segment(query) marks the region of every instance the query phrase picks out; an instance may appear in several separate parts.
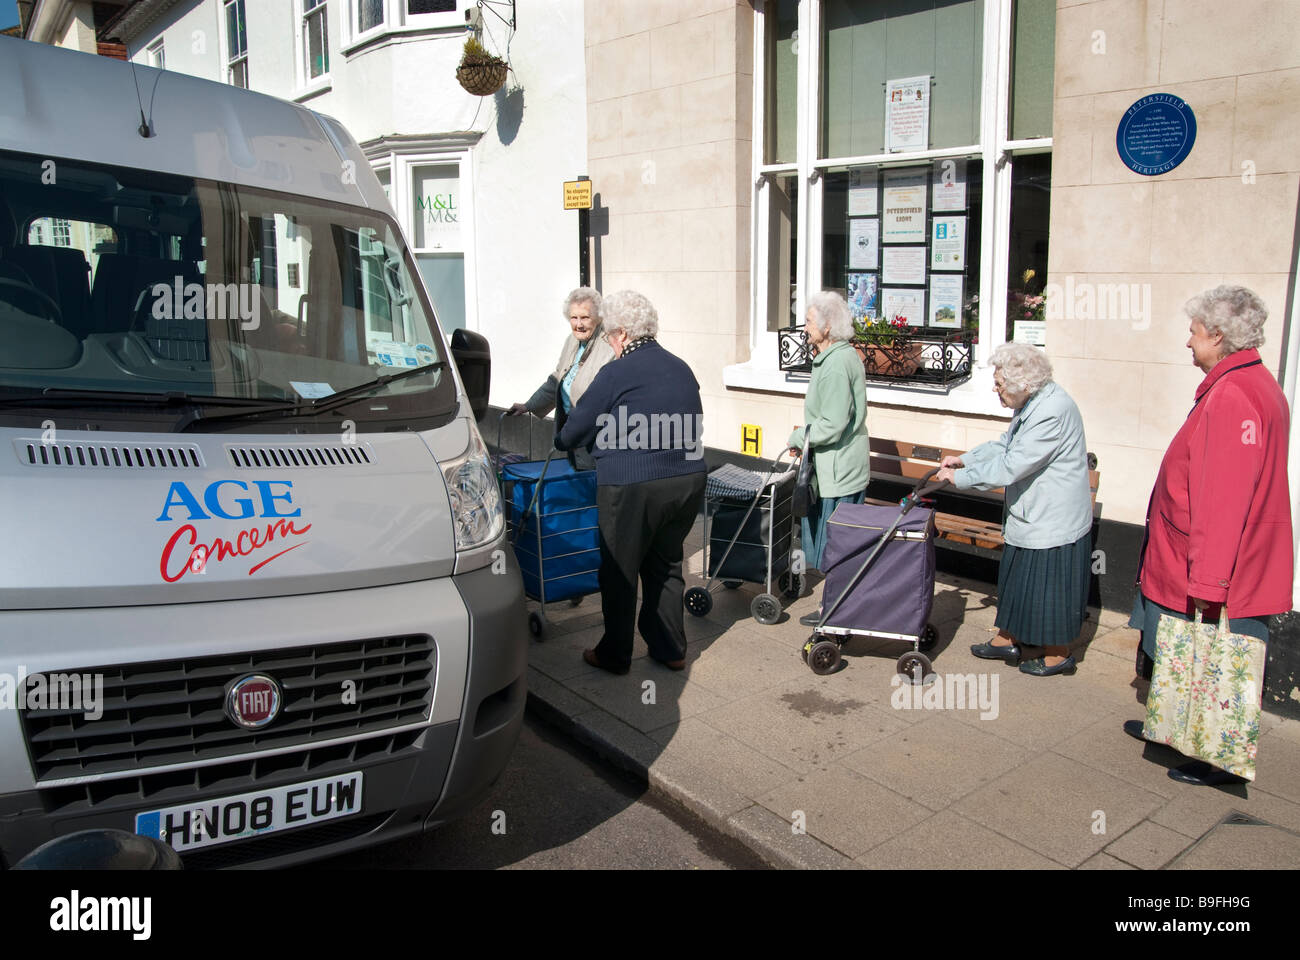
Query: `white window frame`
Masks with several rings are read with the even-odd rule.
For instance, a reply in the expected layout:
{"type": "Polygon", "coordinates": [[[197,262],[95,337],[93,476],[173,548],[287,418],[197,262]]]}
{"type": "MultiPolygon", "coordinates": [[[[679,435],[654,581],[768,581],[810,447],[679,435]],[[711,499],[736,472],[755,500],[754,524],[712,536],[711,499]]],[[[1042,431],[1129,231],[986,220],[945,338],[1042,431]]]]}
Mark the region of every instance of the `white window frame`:
{"type": "Polygon", "coordinates": [[[778,334],[767,331],[768,223],[772,174],[796,172],[799,187],[796,259],[796,311],[802,318],[809,297],[820,290],[820,271],[822,238],[823,174],[828,168],[848,165],[911,166],[946,157],[974,157],[983,161],[979,342],[975,346],[976,367],[970,380],[946,394],[926,393],[901,386],[869,385],[868,396],[873,402],[1008,416],[993,394],[988,357],[1005,339],[1012,171],[1015,156],[1051,152],[1053,139],[1009,140],[1012,0],[984,0],[980,143],[961,147],[865,156],[817,158],[820,142],[819,83],[822,0],[798,0],[799,51],[796,96],[796,162],[764,164],[766,109],[766,0],[757,0],[753,36],[754,82],[752,156],[753,181],[751,239],[750,362],[724,369],[725,385],[802,394],[808,384],[787,381],[778,368],[778,334]]]}
{"type": "Polygon", "coordinates": [[[148,65],[158,69],[165,70],[165,51],[164,38],[161,37],[146,47],[146,54],[148,61],[148,65]]]}
{"type": "Polygon", "coordinates": [[[251,89],[247,82],[250,76],[248,51],[247,46],[247,0],[222,0],[219,16],[219,26],[224,54],[224,81],[228,84],[234,85],[232,78],[234,65],[243,62],[246,85],[241,89],[251,89]],[[233,50],[233,38],[230,33],[228,25],[228,9],[233,3],[244,2],[245,40],[245,50],[237,56],[232,56],[233,50]]]}
{"type": "Polygon", "coordinates": [[[308,0],[295,0],[295,8],[297,16],[295,45],[299,86],[298,94],[299,98],[322,92],[332,87],[332,69],[326,69],[320,76],[312,77],[310,73],[310,47],[307,36],[307,20],[319,10],[325,21],[325,47],[327,60],[330,56],[329,39],[332,32],[330,20],[331,9],[336,9],[341,0],[321,0],[308,10],[307,4],[308,0]]]}
{"type": "Polygon", "coordinates": [[[477,296],[477,269],[474,200],[473,153],[470,147],[459,146],[443,150],[424,150],[408,153],[393,152],[370,157],[373,171],[388,170],[390,177],[390,202],[413,258],[423,254],[460,254],[463,258],[465,293],[465,327],[476,332],[479,328],[477,296]],[[416,234],[412,190],[414,168],[428,165],[456,165],[458,169],[461,209],[461,244],[458,250],[416,248],[414,241],[416,234]]]}
{"type": "Polygon", "coordinates": [[[465,29],[464,11],[474,4],[474,0],[456,0],[456,9],[450,12],[412,15],[407,13],[407,0],[383,0],[383,23],[364,31],[359,30],[359,0],[344,0],[347,4],[342,42],[340,46],[341,53],[348,55],[380,38],[435,29],[465,29]]]}

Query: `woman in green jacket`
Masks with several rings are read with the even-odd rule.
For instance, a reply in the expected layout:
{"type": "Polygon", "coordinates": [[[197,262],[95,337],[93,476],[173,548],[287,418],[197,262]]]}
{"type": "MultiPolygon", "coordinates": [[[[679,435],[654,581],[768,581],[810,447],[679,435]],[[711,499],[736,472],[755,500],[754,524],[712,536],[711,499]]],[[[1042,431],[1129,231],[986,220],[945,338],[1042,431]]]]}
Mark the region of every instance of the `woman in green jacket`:
{"type": "MultiPolygon", "coordinates": [[[[814,482],[820,498],[809,517],[802,519],[802,544],[807,567],[819,570],[825,542],[827,520],[840,503],[861,503],[870,478],[870,465],[864,368],[861,358],[849,342],[854,332],[850,309],[842,297],[829,291],[812,295],[808,304],[805,330],[810,347],[817,350],[804,406],[804,420],[813,454],[814,482]]],[[[805,440],[804,426],[792,432],[788,444],[792,451],[801,453],[805,440]]],[[[821,616],[815,612],[799,619],[803,625],[817,625],[821,616]]]]}

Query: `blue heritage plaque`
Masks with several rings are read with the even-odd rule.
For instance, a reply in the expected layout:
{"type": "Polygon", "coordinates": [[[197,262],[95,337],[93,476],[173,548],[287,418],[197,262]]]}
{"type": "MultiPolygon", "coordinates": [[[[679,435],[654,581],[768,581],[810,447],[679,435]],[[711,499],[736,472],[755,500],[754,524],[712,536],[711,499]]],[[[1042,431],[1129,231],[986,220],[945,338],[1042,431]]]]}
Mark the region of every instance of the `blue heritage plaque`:
{"type": "Polygon", "coordinates": [[[1172,94],[1158,93],[1142,97],[1127,110],[1119,124],[1116,137],[1117,152],[1125,165],[1140,175],[1154,176],[1173,170],[1190,154],[1196,138],[1196,121],[1190,106],[1180,98],[1172,94]]]}

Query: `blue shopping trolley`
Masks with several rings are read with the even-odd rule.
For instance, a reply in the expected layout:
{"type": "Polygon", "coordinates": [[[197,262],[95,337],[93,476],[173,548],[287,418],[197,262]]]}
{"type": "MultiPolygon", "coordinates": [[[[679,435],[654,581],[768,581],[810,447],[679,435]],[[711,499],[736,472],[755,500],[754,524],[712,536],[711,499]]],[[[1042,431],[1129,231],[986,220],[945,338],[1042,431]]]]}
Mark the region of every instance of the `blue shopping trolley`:
{"type": "Polygon", "coordinates": [[[596,471],[577,471],[564,459],[557,459],[553,449],[545,461],[505,462],[500,467],[502,501],[506,512],[507,532],[521,570],[526,596],[540,603],[539,609],[529,613],[529,627],[533,635],[543,640],[546,627],[545,604],[566,600],[576,607],[584,596],[599,591],[600,545],[596,501],[596,471]]]}

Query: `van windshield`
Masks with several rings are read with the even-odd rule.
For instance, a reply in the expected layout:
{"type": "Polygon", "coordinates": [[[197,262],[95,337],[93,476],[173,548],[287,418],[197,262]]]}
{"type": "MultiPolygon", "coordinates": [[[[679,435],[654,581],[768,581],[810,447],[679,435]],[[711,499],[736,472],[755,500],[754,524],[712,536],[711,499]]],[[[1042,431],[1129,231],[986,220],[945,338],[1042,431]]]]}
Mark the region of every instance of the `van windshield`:
{"type": "Polygon", "coordinates": [[[93,412],[96,404],[164,397],[223,408],[284,406],[286,415],[309,420],[315,407],[337,409],[361,423],[446,415],[456,404],[455,386],[431,309],[392,219],[374,211],[213,181],[0,151],[0,413],[56,395],[80,397],[82,412],[93,412]]]}

